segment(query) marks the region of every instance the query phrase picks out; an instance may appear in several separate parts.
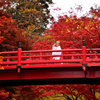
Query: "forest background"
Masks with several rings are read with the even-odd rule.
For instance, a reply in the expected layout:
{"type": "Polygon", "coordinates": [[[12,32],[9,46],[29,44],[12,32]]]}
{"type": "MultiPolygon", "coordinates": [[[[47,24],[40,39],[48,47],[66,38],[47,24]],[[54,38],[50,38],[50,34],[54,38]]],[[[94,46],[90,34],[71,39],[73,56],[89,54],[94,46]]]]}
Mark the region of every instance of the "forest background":
{"type": "MultiPolygon", "coordinates": [[[[5,51],[14,51],[18,49],[18,43],[21,42],[22,48],[24,50],[35,50],[39,49],[42,50],[47,49],[51,49],[54,42],[58,40],[60,40],[60,44],[62,49],[73,48],[81,48],[82,46],[82,41],[85,40],[86,42],[86,47],[89,48],[99,48],[100,46],[100,7],[96,5],[94,6],[96,7],[91,7],[89,12],[87,12],[84,16],[78,17],[74,15],[74,8],[69,11],[70,16],[67,15],[59,16],[57,22],[50,14],[50,10],[48,9],[50,4],[53,4],[52,0],[0,0],[0,52],[5,51]],[[49,29],[47,26],[51,21],[52,23],[49,29]],[[17,5],[13,7],[12,6],[13,4],[17,5]]],[[[83,85],[79,84],[74,85],[74,84],[70,85],[66,84],[67,85],[48,85],[24,86],[19,86],[1,87],[0,90],[0,98],[2,98],[2,100],[50,100],[80,100],[99,100],[100,98],[99,91],[100,93],[100,85],[96,85],[84,84],[83,85]],[[84,88],[84,90],[81,89],[84,88]]],[[[79,6],[75,8],[76,11],[82,11],[82,8],[80,4],[79,6]]],[[[58,9],[53,9],[56,10],[60,10],[60,8],[56,8],[58,9]]]]}

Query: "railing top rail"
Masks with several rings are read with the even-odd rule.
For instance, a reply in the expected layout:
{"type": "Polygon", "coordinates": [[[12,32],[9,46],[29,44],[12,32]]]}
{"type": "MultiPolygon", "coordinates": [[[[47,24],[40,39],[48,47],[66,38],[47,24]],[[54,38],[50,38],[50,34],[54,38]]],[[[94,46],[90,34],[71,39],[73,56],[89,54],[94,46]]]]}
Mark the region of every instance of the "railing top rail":
{"type": "MultiPolygon", "coordinates": [[[[64,49],[60,50],[35,50],[23,51],[20,52],[24,53],[37,52],[46,52],[59,51],[82,51],[82,49],[64,49]]],[[[3,52],[0,52],[0,54],[8,54],[17,53],[19,51],[7,51],[3,52]]]]}
{"type": "Polygon", "coordinates": [[[95,51],[100,50],[100,48],[93,48],[89,49],[86,49],[86,51],[95,51]]]}
{"type": "Polygon", "coordinates": [[[22,53],[32,53],[45,52],[50,52],[59,51],[63,52],[61,51],[82,51],[82,49],[63,49],[61,50],[34,50],[26,51],[22,51],[22,53]]]}
{"type": "MultiPolygon", "coordinates": [[[[60,50],[35,50],[23,51],[20,52],[24,53],[34,53],[45,52],[49,52],[60,51],[62,52],[67,51],[65,52],[70,51],[72,52],[73,50],[74,52],[77,51],[82,51],[82,49],[64,49],[60,50]]],[[[17,51],[8,51],[4,52],[0,52],[0,54],[15,54],[19,52],[17,51]]],[[[95,51],[100,50],[100,48],[94,48],[90,49],[86,49],[86,51],[95,51]]]]}
{"type": "Polygon", "coordinates": [[[0,54],[15,54],[19,51],[7,51],[5,52],[0,52],[0,54]]]}

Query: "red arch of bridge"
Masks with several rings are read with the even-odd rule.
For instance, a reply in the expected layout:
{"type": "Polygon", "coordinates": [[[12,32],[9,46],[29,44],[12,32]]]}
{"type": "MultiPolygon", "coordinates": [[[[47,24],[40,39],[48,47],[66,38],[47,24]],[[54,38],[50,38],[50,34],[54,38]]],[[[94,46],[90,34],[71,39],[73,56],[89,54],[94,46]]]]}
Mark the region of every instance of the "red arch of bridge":
{"type": "Polygon", "coordinates": [[[40,84],[42,84],[39,80],[43,81],[47,81],[48,79],[48,83],[51,79],[51,83],[55,81],[55,83],[58,82],[57,80],[61,81],[65,83],[71,81],[69,82],[75,83],[75,79],[77,81],[83,81],[89,80],[91,81],[95,79],[99,80],[100,76],[100,48],[86,49],[85,45],[81,47],[83,48],[81,49],[72,49],[54,50],[39,50],[23,51],[19,46],[18,51],[1,52],[2,57],[3,55],[3,60],[0,64],[3,69],[4,70],[0,70],[0,82],[9,82],[13,81],[14,82],[19,81],[25,83],[24,81],[27,80],[26,84],[27,83],[32,81],[30,80],[34,80],[36,81],[40,84]],[[52,52],[62,52],[62,55],[52,55],[52,52]],[[61,57],[61,59],[59,60],[53,60],[52,57],[61,57]]]}

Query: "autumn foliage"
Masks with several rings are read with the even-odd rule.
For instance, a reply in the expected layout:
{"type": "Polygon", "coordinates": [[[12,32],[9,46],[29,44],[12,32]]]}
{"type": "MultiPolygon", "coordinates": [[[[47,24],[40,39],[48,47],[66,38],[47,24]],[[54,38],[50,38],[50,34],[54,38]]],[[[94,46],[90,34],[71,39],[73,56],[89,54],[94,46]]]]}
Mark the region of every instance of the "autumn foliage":
{"type": "Polygon", "coordinates": [[[11,99],[18,100],[22,99],[27,100],[52,100],[56,99],[54,100],[60,100],[58,99],[63,100],[99,100],[100,94],[100,85],[96,85],[84,84],[69,84],[71,85],[65,84],[61,84],[63,85],[38,85],[22,86],[16,86],[18,87],[14,86],[2,87],[0,89],[0,97],[2,98],[6,98],[1,100],[13,100],[11,99]]]}
{"type": "Polygon", "coordinates": [[[2,49],[0,49],[0,51],[7,51],[16,50],[18,47],[18,43],[21,42],[22,48],[24,50],[28,50],[32,49],[32,43],[34,43],[38,41],[40,35],[43,34],[43,33],[49,22],[48,20],[52,18],[52,16],[48,13],[50,12],[48,8],[49,6],[48,4],[52,3],[52,0],[45,0],[47,1],[39,0],[29,0],[31,1],[25,0],[4,0],[0,1],[0,24],[1,28],[0,33],[0,44],[2,41],[2,44],[0,46],[2,49]],[[13,6],[14,5],[16,6],[13,6]]]}
{"type": "MultiPolygon", "coordinates": [[[[62,48],[62,49],[73,48],[81,48],[82,46],[82,41],[85,40],[87,48],[93,48],[100,47],[100,12],[99,8],[97,9],[91,8],[90,13],[91,17],[88,17],[84,16],[79,18],[76,16],[69,16],[65,15],[63,16],[59,16],[59,18],[57,22],[56,21],[52,21],[53,24],[52,24],[50,28],[45,31],[45,33],[38,37],[37,34],[40,35],[40,32],[42,27],[39,22],[39,24],[35,23],[36,21],[37,20],[33,20],[34,22],[30,24],[32,16],[28,17],[28,21],[27,22],[27,17],[24,17],[28,14],[29,15],[33,13],[33,11],[36,15],[34,16],[37,16],[37,14],[41,14],[41,12],[39,12],[36,8],[32,9],[27,7],[31,5],[31,3],[24,4],[25,6],[25,12],[23,12],[24,10],[23,6],[21,6],[22,2],[21,3],[18,7],[18,17],[17,21],[19,21],[18,25],[15,20],[13,20],[9,14],[2,9],[1,11],[0,9],[0,51],[16,50],[18,47],[18,43],[21,42],[22,44],[22,48],[23,50],[27,50],[32,48],[37,50],[38,49],[42,50],[43,49],[51,49],[52,45],[56,40],[61,40],[60,44],[62,48]],[[25,34],[29,36],[31,32],[36,33],[38,33],[33,36],[35,36],[34,40],[32,40],[26,37],[25,34]],[[26,30],[21,29],[26,25],[27,26],[26,30]],[[35,41],[33,45],[31,45],[33,41],[35,41]],[[24,18],[26,18],[24,24],[24,18]],[[22,28],[20,28],[16,27],[18,26],[22,28]],[[36,26],[32,26],[30,25],[35,25],[36,26]],[[35,12],[32,10],[36,10],[35,12]],[[28,35],[27,33],[28,31],[29,33],[28,35]]],[[[43,85],[25,86],[21,86],[13,87],[15,86],[5,87],[1,87],[0,90],[0,99],[3,100],[55,100],[59,99],[66,100],[99,100],[100,96],[100,85],[81,84],[77,84],[73,85],[74,84],[68,85],[69,84],[63,85],[43,85]]],[[[8,3],[6,3],[2,0],[0,3],[0,7],[1,7],[8,3]]],[[[38,20],[42,21],[41,23],[46,21],[46,20],[41,18],[41,15],[38,20]]],[[[39,5],[36,1],[36,7],[39,7],[39,5]]],[[[17,0],[13,0],[11,1],[15,1],[17,0]]]]}
{"type": "Polygon", "coordinates": [[[82,41],[85,40],[86,42],[87,49],[88,48],[96,48],[100,47],[100,19],[99,21],[100,17],[98,14],[99,12],[99,8],[98,10],[92,9],[91,9],[88,15],[88,16],[83,16],[79,18],[75,15],[71,16],[73,15],[67,16],[68,15],[60,16],[59,17],[59,18],[57,22],[53,20],[52,24],[49,29],[45,31],[45,33],[42,37],[41,36],[39,40],[35,45],[34,43],[33,49],[51,49],[51,47],[53,43],[54,42],[58,40],[62,41],[61,42],[60,44],[62,48],[62,49],[73,48],[81,48],[82,46],[82,41]],[[89,15],[92,17],[88,17],[89,15]]]}
{"type": "Polygon", "coordinates": [[[25,50],[31,49],[31,45],[30,47],[31,41],[29,41],[26,37],[22,35],[23,29],[21,29],[17,28],[16,23],[14,22],[15,21],[10,18],[5,17],[7,16],[2,16],[1,18],[0,16],[1,26],[1,36],[3,36],[4,40],[3,41],[0,45],[1,48],[0,51],[6,51],[10,50],[8,51],[17,50],[18,46],[18,43],[21,42],[22,43],[22,47],[24,51],[25,50]]]}
{"type": "MultiPolygon", "coordinates": [[[[31,49],[31,44],[32,44],[31,40],[29,40],[26,36],[22,35],[23,29],[18,28],[16,23],[14,19],[13,21],[12,17],[11,19],[8,13],[3,9],[1,9],[0,12],[0,51],[8,51],[17,50],[18,46],[18,44],[20,41],[22,45],[22,49],[24,50],[28,50],[31,49]]],[[[0,2],[1,5],[0,6],[2,7],[6,6],[3,4],[8,4],[6,3],[2,1],[3,2],[0,2]]],[[[9,2],[8,3],[9,5],[9,2]]]]}

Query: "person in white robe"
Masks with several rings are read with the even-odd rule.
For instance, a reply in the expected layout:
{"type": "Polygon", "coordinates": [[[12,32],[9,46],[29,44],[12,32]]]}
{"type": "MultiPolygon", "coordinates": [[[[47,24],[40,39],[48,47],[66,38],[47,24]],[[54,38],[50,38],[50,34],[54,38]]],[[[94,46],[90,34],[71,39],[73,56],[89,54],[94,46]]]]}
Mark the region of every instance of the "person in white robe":
{"type": "MultiPolygon", "coordinates": [[[[56,43],[52,46],[52,50],[61,50],[60,44],[59,46],[60,41],[56,41],[56,43]]],[[[52,55],[61,55],[61,52],[52,52],[52,55]]],[[[54,60],[60,60],[61,57],[53,57],[54,60]]]]}

